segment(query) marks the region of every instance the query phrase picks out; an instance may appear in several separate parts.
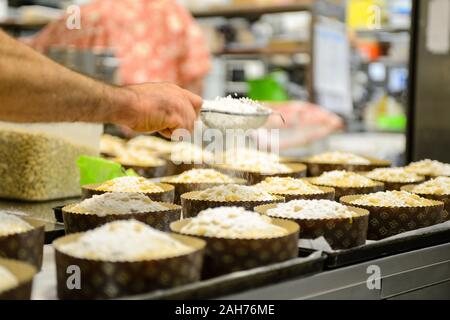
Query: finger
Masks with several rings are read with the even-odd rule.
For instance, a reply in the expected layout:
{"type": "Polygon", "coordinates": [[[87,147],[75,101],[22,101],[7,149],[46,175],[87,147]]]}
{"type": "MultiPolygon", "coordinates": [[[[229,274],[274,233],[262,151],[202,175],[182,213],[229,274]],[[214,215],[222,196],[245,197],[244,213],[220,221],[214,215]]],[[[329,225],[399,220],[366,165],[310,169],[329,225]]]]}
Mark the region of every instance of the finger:
{"type": "Polygon", "coordinates": [[[189,100],[194,108],[195,111],[198,117],[203,104],[203,99],[199,96],[187,90],[184,90],[184,92],[186,96],[189,100]]]}
{"type": "Polygon", "coordinates": [[[168,139],[171,139],[172,138],[173,130],[171,129],[165,129],[159,132],[162,136],[163,136],[168,139]]]}

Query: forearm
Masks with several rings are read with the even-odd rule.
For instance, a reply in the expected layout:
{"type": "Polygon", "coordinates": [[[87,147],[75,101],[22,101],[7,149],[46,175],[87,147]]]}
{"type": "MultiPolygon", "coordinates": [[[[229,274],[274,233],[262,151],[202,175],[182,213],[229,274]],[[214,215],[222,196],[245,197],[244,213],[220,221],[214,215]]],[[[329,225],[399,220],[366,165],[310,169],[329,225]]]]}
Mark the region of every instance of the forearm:
{"type": "Polygon", "coordinates": [[[80,121],[104,123],[109,122],[120,122],[120,114],[126,112],[127,100],[133,99],[133,94],[127,90],[107,85],[84,76],[63,67],[55,63],[31,49],[10,38],[0,31],[0,120],[15,122],[71,122],[80,121]]]}

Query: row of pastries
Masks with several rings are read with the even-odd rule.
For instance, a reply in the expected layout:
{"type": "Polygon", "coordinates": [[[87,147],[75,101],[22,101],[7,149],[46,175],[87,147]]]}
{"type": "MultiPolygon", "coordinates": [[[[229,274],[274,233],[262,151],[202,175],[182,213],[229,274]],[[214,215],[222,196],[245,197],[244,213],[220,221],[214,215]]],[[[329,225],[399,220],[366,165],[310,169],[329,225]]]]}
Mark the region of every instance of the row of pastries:
{"type": "MultiPolygon", "coordinates": [[[[58,280],[58,297],[66,299],[89,298],[113,298],[177,286],[228,273],[296,258],[298,253],[298,238],[313,238],[324,237],[333,249],[341,250],[363,245],[367,239],[378,240],[403,232],[444,222],[450,201],[450,176],[447,165],[431,161],[415,163],[403,168],[388,168],[385,162],[341,152],[327,153],[299,161],[306,164],[300,176],[294,162],[269,154],[259,154],[259,160],[252,159],[251,151],[243,156],[227,155],[238,168],[195,168],[162,178],[160,182],[154,182],[142,177],[122,177],[97,185],[83,186],[83,201],[64,207],[63,212],[65,227],[68,235],[54,242],[58,280]],[[66,289],[67,266],[81,264],[91,271],[82,280],[86,290],[76,291],[66,289]],[[304,177],[311,164],[316,165],[325,164],[329,170],[308,178],[304,177]],[[261,175],[243,175],[234,173],[251,169],[261,175]],[[105,269],[106,265],[114,267],[113,271],[105,269]]],[[[116,140],[103,152],[110,156],[115,152],[115,159],[126,157],[124,150],[146,150],[150,156],[160,160],[162,154],[171,152],[172,144],[146,137],[127,142],[116,140]]],[[[0,213],[0,250],[2,241],[10,237],[29,233],[34,227],[15,215],[0,213]]],[[[6,274],[4,282],[0,281],[0,297],[20,285],[19,277],[14,277],[13,268],[5,266],[0,262],[0,274],[6,274]]]]}

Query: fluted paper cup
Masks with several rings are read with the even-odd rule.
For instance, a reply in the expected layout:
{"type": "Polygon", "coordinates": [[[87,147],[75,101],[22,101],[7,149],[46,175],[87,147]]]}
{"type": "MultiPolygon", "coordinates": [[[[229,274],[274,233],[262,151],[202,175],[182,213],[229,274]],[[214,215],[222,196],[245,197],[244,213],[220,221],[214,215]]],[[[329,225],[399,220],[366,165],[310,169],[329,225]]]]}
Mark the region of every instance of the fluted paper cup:
{"type": "MultiPolygon", "coordinates": [[[[198,237],[206,242],[205,259],[203,273],[203,278],[210,278],[238,271],[251,269],[284,261],[298,257],[298,248],[299,226],[293,222],[276,219],[272,219],[273,224],[283,228],[289,231],[287,235],[279,237],[251,239],[240,239],[213,237],[198,237]]],[[[172,231],[181,234],[182,229],[191,219],[185,219],[171,224],[172,231]]]]}

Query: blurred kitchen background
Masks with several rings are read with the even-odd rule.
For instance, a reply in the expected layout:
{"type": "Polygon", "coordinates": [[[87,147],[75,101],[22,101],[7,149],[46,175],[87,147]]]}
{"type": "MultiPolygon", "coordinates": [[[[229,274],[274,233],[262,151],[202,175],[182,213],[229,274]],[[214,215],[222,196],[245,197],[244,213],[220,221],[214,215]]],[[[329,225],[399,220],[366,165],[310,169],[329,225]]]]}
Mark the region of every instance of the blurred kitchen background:
{"type": "MultiPolygon", "coordinates": [[[[297,0],[179,0],[180,4],[188,8],[203,32],[211,54],[212,67],[204,82],[203,97],[208,99],[231,94],[265,101],[285,117],[285,124],[276,115],[267,126],[281,128],[281,148],[285,155],[302,155],[327,149],[345,150],[392,160],[397,164],[403,164],[406,146],[405,132],[407,125],[406,111],[408,90],[408,72],[412,0],[367,0],[329,1],[297,0]]],[[[52,21],[62,16],[68,6],[75,4],[82,5],[91,1],[23,0],[0,0],[0,26],[13,36],[24,39],[31,37],[52,21]]],[[[112,83],[120,84],[120,78],[117,74],[121,63],[113,48],[95,46],[88,50],[58,46],[48,50],[49,57],[75,70],[112,83]]]]}

